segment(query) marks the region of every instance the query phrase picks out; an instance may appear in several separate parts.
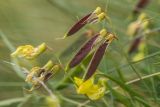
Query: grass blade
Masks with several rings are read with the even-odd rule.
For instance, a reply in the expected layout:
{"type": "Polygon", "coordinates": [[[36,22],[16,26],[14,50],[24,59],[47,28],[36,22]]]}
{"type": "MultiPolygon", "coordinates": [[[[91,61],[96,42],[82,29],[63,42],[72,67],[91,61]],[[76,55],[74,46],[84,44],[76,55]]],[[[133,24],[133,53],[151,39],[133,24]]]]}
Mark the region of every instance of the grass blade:
{"type": "Polygon", "coordinates": [[[131,102],[132,99],[127,96],[124,95],[119,92],[115,91],[109,84],[107,86],[111,92],[115,97],[115,100],[120,103],[121,103],[127,107],[134,107],[132,101],[131,102]]]}
{"type": "Polygon", "coordinates": [[[10,104],[22,102],[25,98],[21,97],[23,98],[16,98],[4,100],[0,101],[0,106],[2,107],[12,105],[10,104]]]}
{"type": "MultiPolygon", "coordinates": [[[[14,71],[16,72],[18,76],[24,79],[25,77],[20,66],[18,66],[17,62],[18,64],[18,60],[16,58],[12,58],[11,61],[13,64],[12,63],[14,71]]],[[[5,36],[1,30],[0,32],[0,37],[1,37],[3,41],[12,53],[14,51],[17,50],[15,48],[11,43],[6,36],[6,34],[5,36]]]]}

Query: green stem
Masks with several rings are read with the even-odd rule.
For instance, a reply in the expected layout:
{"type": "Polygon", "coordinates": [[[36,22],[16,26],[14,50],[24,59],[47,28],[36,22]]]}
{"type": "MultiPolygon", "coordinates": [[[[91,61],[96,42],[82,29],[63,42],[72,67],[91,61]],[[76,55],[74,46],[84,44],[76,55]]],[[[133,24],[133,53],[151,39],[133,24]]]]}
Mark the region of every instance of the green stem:
{"type": "Polygon", "coordinates": [[[70,99],[59,94],[59,98],[60,98],[65,101],[73,104],[78,105],[78,107],[83,107],[81,106],[89,107],[93,107],[85,104],[89,102],[89,100],[88,100],[83,103],[78,102],[74,100],[70,99]]]}
{"type": "MultiPolygon", "coordinates": [[[[156,72],[158,73],[149,74],[151,75],[142,76],[141,79],[139,78],[126,82],[125,84],[128,85],[135,83],[141,80],[142,78],[144,80],[145,79],[159,75],[160,75],[160,72],[156,72]]],[[[117,86],[112,89],[117,89],[121,87],[119,86],[117,86]]],[[[110,91],[106,91],[106,94],[110,93],[110,91]]],[[[99,75],[106,75],[104,74],[96,74],[99,75]]]]}
{"type": "MultiPolygon", "coordinates": [[[[131,64],[135,64],[141,62],[145,60],[156,56],[160,54],[160,51],[158,51],[154,53],[147,56],[140,60],[136,61],[133,61],[129,63],[131,64]]],[[[124,64],[122,65],[121,65],[118,67],[116,68],[123,68],[128,67],[129,64],[124,64]]],[[[117,69],[113,68],[109,70],[108,69],[108,73],[111,73],[117,69]]]]}

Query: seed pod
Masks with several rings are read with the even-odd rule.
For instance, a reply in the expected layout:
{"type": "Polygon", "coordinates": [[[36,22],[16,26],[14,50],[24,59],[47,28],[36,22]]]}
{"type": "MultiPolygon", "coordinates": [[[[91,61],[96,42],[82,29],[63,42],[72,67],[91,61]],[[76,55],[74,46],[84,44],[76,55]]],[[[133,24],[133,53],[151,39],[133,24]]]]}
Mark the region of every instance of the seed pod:
{"type": "Polygon", "coordinates": [[[101,59],[102,59],[106,49],[111,42],[115,39],[117,39],[117,37],[111,33],[110,34],[109,33],[107,37],[105,37],[105,39],[104,43],[100,45],[98,49],[96,51],[92,58],[91,63],[90,61],[89,67],[87,71],[87,73],[85,77],[85,80],[88,80],[95,72],[97,68],[100,63],[101,59]]]}
{"type": "Polygon", "coordinates": [[[135,7],[134,11],[132,12],[135,14],[139,13],[141,9],[145,8],[148,4],[150,0],[139,0],[139,1],[135,7]]]}
{"type": "Polygon", "coordinates": [[[143,37],[139,37],[135,39],[131,45],[128,52],[130,54],[137,50],[138,47],[141,42],[142,38],[143,37]]]}
{"type": "Polygon", "coordinates": [[[87,21],[86,21],[90,16],[92,13],[90,13],[88,14],[78,21],[77,23],[72,26],[70,30],[66,33],[65,37],[71,36],[72,35],[78,31],[84,26],[87,24],[87,21]]]}
{"type": "Polygon", "coordinates": [[[69,68],[72,68],[80,63],[88,54],[90,52],[95,41],[99,35],[100,34],[96,34],[96,35],[92,37],[89,41],[86,42],[84,46],[82,46],[82,47],[74,57],[69,64],[69,68]]]}
{"type": "Polygon", "coordinates": [[[103,56],[108,45],[108,43],[107,42],[103,42],[105,43],[101,44],[95,53],[89,65],[89,67],[87,73],[85,77],[85,80],[89,79],[95,72],[103,56]]]}
{"type": "Polygon", "coordinates": [[[88,14],[81,19],[77,22],[75,22],[77,23],[73,25],[69,31],[65,34],[64,38],[72,35],[78,31],[87,24],[90,23],[94,23],[99,22],[106,18],[107,14],[106,16],[106,13],[102,12],[101,8],[99,7],[97,7],[94,11],[88,14]]]}

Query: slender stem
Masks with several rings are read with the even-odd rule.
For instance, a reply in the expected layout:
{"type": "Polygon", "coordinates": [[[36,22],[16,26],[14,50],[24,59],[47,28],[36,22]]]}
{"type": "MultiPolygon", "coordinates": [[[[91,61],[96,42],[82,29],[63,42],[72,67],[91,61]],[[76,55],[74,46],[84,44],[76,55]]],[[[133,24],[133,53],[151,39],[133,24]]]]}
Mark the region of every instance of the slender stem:
{"type": "Polygon", "coordinates": [[[87,105],[85,104],[87,104],[91,101],[89,100],[88,100],[84,102],[79,104],[78,107],[82,107],[87,105]]]}
{"type": "MultiPolygon", "coordinates": [[[[124,84],[129,85],[136,82],[140,81],[142,78],[144,80],[145,79],[159,75],[160,75],[160,72],[156,72],[158,73],[154,73],[149,75],[143,76],[140,78],[135,79],[127,82],[124,84]]],[[[112,89],[116,89],[120,88],[120,86],[116,86],[112,89]]],[[[111,92],[109,90],[105,92],[107,93],[104,94],[107,94],[111,92]]]]}
{"type": "Polygon", "coordinates": [[[90,100],[85,101],[85,103],[81,103],[74,100],[68,98],[61,95],[59,95],[60,98],[65,101],[69,102],[73,104],[78,105],[78,107],[86,106],[87,107],[93,107],[85,104],[90,102],[88,101],[90,100]]]}
{"type": "Polygon", "coordinates": [[[104,103],[106,107],[108,107],[108,103],[103,97],[102,100],[104,103]]]}
{"type": "Polygon", "coordinates": [[[23,97],[17,97],[19,98],[14,98],[0,101],[0,106],[2,107],[11,105],[13,103],[18,103],[24,101],[26,99],[23,97]]]}
{"type": "MultiPolygon", "coordinates": [[[[140,37],[144,36],[149,34],[156,33],[160,32],[160,28],[157,28],[153,29],[148,32],[136,35],[135,37],[137,37],[135,39],[131,40],[133,41],[137,38],[140,37]]],[[[160,54],[160,51],[158,51],[154,53],[147,56],[140,60],[136,61],[130,62],[130,64],[135,64],[147,59],[151,58],[152,57],[156,56],[160,54]]],[[[121,65],[117,68],[123,68],[128,66],[129,64],[123,64],[125,65],[121,65]]],[[[114,68],[112,69],[110,69],[109,72],[110,73],[114,71],[116,69],[114,68]]],[[[129,42],[125,43],[125,45],[131,42],[131,41],[127,41],[129,42]]]]}
{"type": "Polygon", "coordinates": [[[45,89],[49,94],[54,101],[57,99],[50,89],[45,85],[43,81],[40,81],[38,78],[37,80],[45,89]]]}
{"type": "Polygon", "coordinates": [[[135,79],[125,83],[128,85],[134,83],[141,80],[141,79],[142,79],[146,79],[154,76],[160,75],[160,72],[156,72],[158,73],[155,73],[141,77],[141,78],[140,80],[140,78],[135,79]]]}
{"type": "MultiPolygon", "coordinates": [[[[160,51],[158,51],[154,53],[147,56],[140,60],[136,61],[129,62],[132,64],[135,64],[150,58],[156,56],[160,54],[160,51]]],[[[128,67],[129,64],[124,64],[122,65],[121,65],[118,67],[116,68],[123,68],[128,67]]],[[[111,73],[117,69],[113,68],[111,69],[109,69],[108,73],[111,73]]]]}

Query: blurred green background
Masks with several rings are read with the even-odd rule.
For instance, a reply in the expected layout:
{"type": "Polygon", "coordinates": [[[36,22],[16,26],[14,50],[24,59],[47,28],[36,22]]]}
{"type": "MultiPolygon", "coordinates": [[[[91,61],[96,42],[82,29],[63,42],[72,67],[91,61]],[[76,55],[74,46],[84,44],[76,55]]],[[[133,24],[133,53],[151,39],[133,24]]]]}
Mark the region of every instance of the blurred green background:
{"type": "MultiPolygon", "coordinates": [[[[13,68],[11,64],[5,62],[5,61],[10,62],[10,54],[12,50],[16,47],[20,45],[29,44],[36,46],[44,42],[50,47],[53,48],[53,53],[52,51],[48,51],[37,60],[32,62],[33,65],[29,66],[27,61],[21,65],[27,66],[30,70],[30,68],[35,65],[43,66],[50,58],[55,59],[54,55],[58,56],[78,39],[79,39],[84,30],[82,30],[73,37],[62,40],[55,39],[58,38],[63,37],[65,33],[72,25],[76,21],[87,13],[93,11],[98,5],[105,9],[107,5],[107,15],[111,18],[113,29],[112,29],[117,35],[119,39],[116,43],[116,40],[109,48],[106,55],[101,63],[99,68],[102,72],[106,73],[110,70],[115,71],[111,74],[116,77],[117,76],[115,68],[116,66],[120,66],[124,64],[128,64],[127,60],[123,53],[127,50],[129,43],[127,42],[129,39],[126,33],[127,28],[130,22],[133,20],[131,14],[138,0],[0,0],[0,31],[4,38],[0,38],[0,107],[56,107],[52,105],[48,106],[40,103],[45,102],[43,98],[46,92],[42,91],[33,94],[26,94],[23,89],[25,83],[23,79],[17,75],[13,68]],[[5,39],[7,39],[12,46],[8,48],[5,39]],[[22,104],[24,102],[27,104],[22,104]],[[121,48],[119,44],[121,44],[121,48]],[[13,48],[11,51],[11,47],[13,48]]],[[[159,103],[160,99],[160,79],[158,75],[157,77],[149,79],[145,81],[148,89],[140,82],[132,86],[139,92],[144,94],[144,99],[151,99],[155,101],[151,101],[152,107],[160,107],[159,103]]],[[[136,69],[140,74],[145,75],[157,72],[159,72],[160,64],[160,55],[156,55],[154,56],[134,65],[136,69]]],[[[146,13],[151,19],[152,24],[151,29],[158,28],[160,27],[160,0],[152,0],[145,9],[141,10],[146,13]]],[[[147,55],[151,55],[159,51],[160,47],[160,38],[158,32],[147,39],[147,55]]],[[[136,78],[137,76],[129,66],[123,67],[118,69],[123,72],[123,74],[127,81],[136,78]]],[[[82,96],[76,100],[76,93],[72,94],[74,87],[70,87],[65,90],[61,91],[57,93],[73,98],[73,100],[78,101],[85,100],[82,96]]],[[[94,29],[96,33],[104,26],[108,27],[111,25],[102,23],[101,24],[89,25],[83,29],[89,28],[94,29]]],[[[74,48],[73,50],[69,50],[70,54],[62,57],[62,63],[66,64],[67,61],[75,54],[76,50],[74,48]]],[[[57,79],[50,80],[50,87],[53,88],[63,77],[63,72],[57,76],[57,79]]],[[[113,95],[109,95],[111,96],[107,97],[110,107],[124,107],[119,104],[114,104],[114,100],[113,95]]],[[[71,104],[71,102],[64,101],[60,101],[61,107],[77,107],[77,104],[71,104]]],[[[98,101],[90,103],[92,107],[103,107],[104,105],[102,101],[98,101]]]]}

